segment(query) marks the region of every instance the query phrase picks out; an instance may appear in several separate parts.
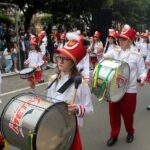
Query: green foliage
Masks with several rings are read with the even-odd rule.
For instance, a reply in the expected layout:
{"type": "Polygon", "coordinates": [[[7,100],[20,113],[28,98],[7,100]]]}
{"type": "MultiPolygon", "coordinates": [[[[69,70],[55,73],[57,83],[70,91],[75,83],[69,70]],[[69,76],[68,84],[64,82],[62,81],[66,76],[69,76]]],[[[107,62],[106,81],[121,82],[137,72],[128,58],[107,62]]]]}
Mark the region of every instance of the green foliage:
{"type": "Polygon", "coordinates": [[[41,24],[46,25],[53,23],[52,22],[52,15],[51,14],[47,14],[45,15],[41,17],[40,16],[41,22],[41,24]]]}
{"type": "Polygon", "coordinates": [[[113,12],[113,19],[114,19],[119,22],[132,24],[130,25],[134,26],[138,26],[142,24],[146,24],[150,27],[150,0],[23,0],[25,1],[19,0],[3,0],[3,2],[8,2],[12,3],[17,4],[22,11],[23,11],[25,18],[26,26],[30,26],[29,25],[31,18],[31,16],[37,12],[41,11],[45,13],[48,13],[53,15],[52,20],[50,17],[46,19],[42,19],[42,23],[43,22],[47,23],[52,21],[53,19],[53,23],[63,23],[69,21],[70,21],[72,25],[72,21],[79,22],[81,18],[84,19],[85,22],[90,23],[90,19],[89,19],[92,12],[100,9],[101,8],[112,8],[113,12]],[[70,18],[67,17],[69,14],[70,18]]]}
{"type": "Polygon", "coordinates": [[[13,24],[14,23],[13,19],[10,18],[10,17],[2,15],[0,15],[0,21],[7,24],[13,24]]]}

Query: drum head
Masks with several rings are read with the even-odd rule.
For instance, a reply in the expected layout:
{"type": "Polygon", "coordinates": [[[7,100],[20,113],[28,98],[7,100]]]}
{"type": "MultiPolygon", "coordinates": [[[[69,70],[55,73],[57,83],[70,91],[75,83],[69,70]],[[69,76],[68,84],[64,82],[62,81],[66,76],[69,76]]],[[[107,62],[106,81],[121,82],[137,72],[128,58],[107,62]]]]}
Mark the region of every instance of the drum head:
{"type": "Polygon", "coordinates": [[[34,68],[26,68],[22,70],[21,69],[20,74],[26,74],[31,72],[34,71],[34,68]]]}
{"type": "Polygon", "coordinates": [[[36,149],[39,150],[47,150],[45,149],[52,150],[69,150],[74,138],[76,129],[76,119],[75,115],[68,114],[67,108],[67,104],[65,103],[57,103],[53,105],[53,106],[46,110],[45,114],[42,116],[36,128],[37,132],[36,140],[36,149]]]}
{"type": "Polygon", "coordinates": [[[130,69],[128,64],[124,62],[125,63],[123,63],[119,66],[118,71],[117,80],[115,74],[110,84],[109,91],[109,95],[110,99],[109,100],[113,102],[117,102],[123,97],[125,93],[129,82],[130,76],[130,69]]]}

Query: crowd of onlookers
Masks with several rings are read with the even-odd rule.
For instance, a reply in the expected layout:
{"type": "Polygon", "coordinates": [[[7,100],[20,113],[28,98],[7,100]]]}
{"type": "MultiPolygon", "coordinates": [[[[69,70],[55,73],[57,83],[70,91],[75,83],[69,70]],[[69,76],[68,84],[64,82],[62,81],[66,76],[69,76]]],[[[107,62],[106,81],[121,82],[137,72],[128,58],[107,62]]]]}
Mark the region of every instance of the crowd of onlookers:
{"type": "MultiPolygon", "coordinates": [[[[24,68],[24,63],[28,56],[30,49],[30,41],[33,40],[38,41],[38,45],[40,49],[43,56],[47,63],[47,67],[54,68],[56,67],[54,56],[58,49],[62,48],[63,46],[66,42],[67,41],[66,34],[67,31],[63,30],[55,30],[55,32],[45,26],[41,30],[41,32],[37,33],[35,28],[31,28],[26,32],[22,29],[20,27],[18,35],[18,41],[17,39],[17,35],[15,29],[15,28],[12,24],[12,26],[6,28],[1,28],[0,33],[0,68],[2,71],[2,73],[7,73],[12,72],[19,73],[19,69],[20,70],[24,68]]],[[[119,42],[117,40],[117,33],[115,30],[111,31],[111,29],[108,33],[108,37],[104,46],[104,43],[100,40],[101,36],[101,32],[96,31],[92,37],[87,36],[87,33],[76,29],[77,30],[73,29],[69,31],[71,31],[75,32],[77,34],[81,37],[81,41],[83,39],[87,39],[86,47],[90,57],[90,62],[94,62],[95,64],[95,60],[101,58],[102,54],[105,53],[111,49],[112,49],[113,45],[119,45],[119,42]]],[[[150,47],[149,46],[149,34],[145,33],[141,33],[141,34],[137,32],[137,38],[136,38],[134,43],[133,44],[133,51],[135,46],[138,47],[139,50],[143,55],[145,58],[150,47]]]]}

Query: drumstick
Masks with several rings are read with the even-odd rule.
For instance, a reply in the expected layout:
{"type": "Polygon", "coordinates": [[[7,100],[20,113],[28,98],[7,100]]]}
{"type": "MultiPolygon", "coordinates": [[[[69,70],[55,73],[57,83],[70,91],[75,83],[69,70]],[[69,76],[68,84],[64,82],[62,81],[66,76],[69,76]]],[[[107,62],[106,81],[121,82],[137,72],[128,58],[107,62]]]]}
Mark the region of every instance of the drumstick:
{"type": "Polygon", "coordinates": [[[82,80],[81,76],[76,76],[74,80],[75,84],[75,88],[72,100],[72,104],[76,103],[75,102],[77,91],[79,84],[81,84],[82,80]]]}

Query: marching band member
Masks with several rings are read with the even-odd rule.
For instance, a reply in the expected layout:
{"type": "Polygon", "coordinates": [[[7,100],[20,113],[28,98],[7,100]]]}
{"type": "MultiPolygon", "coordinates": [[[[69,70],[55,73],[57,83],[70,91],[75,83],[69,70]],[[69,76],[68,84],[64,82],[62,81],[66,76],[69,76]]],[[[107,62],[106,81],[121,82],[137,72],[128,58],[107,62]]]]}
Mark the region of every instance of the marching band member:
{"type": "Polygon", "coordinates": [[[144,60],[144,62],[147,56],[148,51],[150,48],[150,46],[148,38],[149,37],[148,33],[145,33],[141,34],[142,41],[139,45],[138,47],[143,56],[144,60]]]}
{"type": "MultiPolygon", "coordinates": [[[[64,84],[70,80],[74,81],[75,76],[79,75],[80,76],[81,76],[76,66],[82,59],[86,54],[86,50],[82,43],[79,41],[75,40],[71,40],[67,42],[63,48],[59,50],[60,54],[56,57],[57,61],[57,65],[58,71],[56,78],[52,81],[50,83],[48,87],[47,98],[50,102],[51,101],[55,102],[64,101],[68,103],[68,111],[71,112],[76,112],[76,114],[78,122],[78,126],[82,126],[83,124],[83,117],[92,113],[93,111],[93,107],[91,99],[91,93],[87,83],[83,81],[82,82],[79,86],[77,90],[76,96],[72,96],[75,94],[73,94],[75,90],[75,84],[76,83],[72,82],[67,87],[63,93],[58,92],[59,89],[63,87],[64,84]],[[75,98],[75,102],[73,102],[74,97],[75,98]]],[[[70,149],[71,150],[82,150],[82,145],[81,143],[79,129],[77,128],[74,140],[70,149]]]]}
{"type": "Polygon", "coordinates": [[[120,131],[121,123],[121,115],[123,118],[124,122],[127,133],[126,141],[127,143],[131,143],[134,139],[134,126],[133,128],[134,120],[134,115],[136,107],[137,84],[137,78],[140,79],[140,86],[144,86],[144,81],[146,77],[146,71],[144,61],[140,53],[131,51],[131,46],[133,41],[134,41],[136,33],[134,29],[130,28],[125,31],[121,32],[119,36],[120,48],[118,48],[118,47],[113,50],[109,52],[104,54],[104,57],[108,58],[112,58],[118,60],[124,61],[128,63],[130,68],[130,78],[126,93],[120,101],[116,103],[109,103],[109,112],[110,118],[111,134],[109,139],[107,142],[107,146],[111,146],[115,144],[117,140],[120,131]]]}
{"type": "Polygon", "coordinates": [[[29,67],[37,69],[35,70],[35,74],[34,77],[32,77],[28,78],[30,88],[31,88],[33,93],[35,93],[35,83],[39,81],[41,78],[41,68],[40,68],[43,63],[42,56],[42,55],[39,48],[37,43],[32,41],[30,41],[30,50],[28,58],[24,63],[25,65],[29,65],[27,66],[29,67]]]}
{"type": "MultiPolygon", "coordinates": [[[[38,35],[39,39],[39,46],[42,54],[42,58],[44,63],[44,66],[42,67],[46,67],[47,63],[46,58],[46,54],[47,40],[46,32],[44,31],[40,31],[42,32],[38,35]]],[[[43,72],[42,69],[40,73],[42,74],[39,74],[40,78],[39,76],[40,80],[37,82],[40,83],[44,82],[43,76],[43,72]]]]}
{"type": "Polygon", "coordinates": [[[103,52],[103,44],[99,38],[100,38],[101,34],[100,32],[96,31],[93,37],[93,40],[91,44],[88,49],[88,52],[90,52],[90,62],[93,69],[98,61],[99,60],[101,59],[103,52]]]}
{"type": "Polygon", "coordinates": [[[63,48],[64,44],[65,46],[66,40],[66,36],[64,32],[63,34],[61,34],[60,40],[57,46],[57,49],[59,49],[63,48]]]}
{"type": "Polygon", "coordinates": [[[117,35],[114,29],[109,29],[109,33],[108,37],[107,41],[108,40],[105,47],[104,53],[108,52],[114,48],[117,44],[116,41],[117,35]]]}

